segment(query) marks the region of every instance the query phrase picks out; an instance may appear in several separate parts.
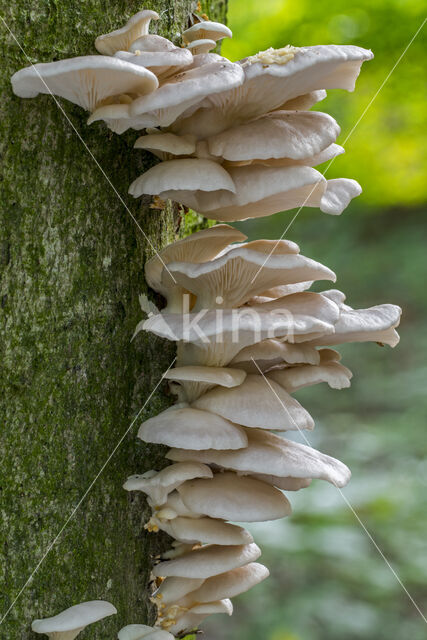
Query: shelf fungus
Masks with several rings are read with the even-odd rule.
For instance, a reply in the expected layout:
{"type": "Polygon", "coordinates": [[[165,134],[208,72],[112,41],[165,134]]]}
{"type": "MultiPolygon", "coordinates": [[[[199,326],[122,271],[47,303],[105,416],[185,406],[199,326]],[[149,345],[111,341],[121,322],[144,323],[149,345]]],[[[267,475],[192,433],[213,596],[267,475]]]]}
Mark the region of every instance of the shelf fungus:
{"type": "MultiPolygon", "coordinates": [[[[336,274],[326,266],[302,254],[295,243],[284,239],[247,241],[246,236],[228,224],[217,224],[167,246],[144,264],[147,284],[165,299],[161,312],[152,305],[136,328],[177,343],[177,364],[164,375],[177,403],[139,425],[138,437],[145,442],[166,445],[169,466],[161,470],[137,470],[125,481],[124,490],[145,492],[152,515],[144,526],[153,535],[162,530],[172,538],[171,547],[152,568],[155,591],[150,595],[158,610],[155,625],[129,624],[118,632],[119,640],[168,640],[194,630],[207,615],[233,613],[231,598],[257,585],[269,575],[268,569],[257,562],[261,552],[250,532],[238,523],[274,520],[291,515],[287,494],[308,488],[312,481],[324,480],[341,489],[351,478],[349,467],[331,455],[283,437],[285,431],[312,431],[315,420],[293,395],[303,388],[324,382],[333,389],[349,388],[352,375],[333,346],[351,342],[375,342],[395,347],[401,310],[391,303],[353,310],[340,290],[322,288],[321,281],[335,282],[336,274]]],[[[141,10],[121,28],[96,38],[95,45],[100,54],[35,65],[19,71],[11,78],[14,93],[27,98],[50,92],[90,111],[89,123],[102,120],[113,131],[139,130],[134,149],[152,153],[160,162],[133,180],[129,190],[135,198],[146,194],[176,201],[213,220],[226,222],[261,217],[302,206],[318,207],[327,214],[339,215],[362,188],[351,178],[326,179],[315,167],[342,154],[339,124],[329,114],[309,110],[325,98],[327,89],[353,90],[363,62],[373,58],[371,51],[356,46],[334,45],[270,48],[235,63],[213,51],[219,40],[233,36],[226,26],[200,18],[182,33],[183,46],[149,32],[150,21],[160,19],[154,11],[141,10]]],[[[74,606],[57,616],[33,622],[33,630],[58,640],[71,640],[88,624],[116,612],[112,604],[96,602],[74,606]]]]}

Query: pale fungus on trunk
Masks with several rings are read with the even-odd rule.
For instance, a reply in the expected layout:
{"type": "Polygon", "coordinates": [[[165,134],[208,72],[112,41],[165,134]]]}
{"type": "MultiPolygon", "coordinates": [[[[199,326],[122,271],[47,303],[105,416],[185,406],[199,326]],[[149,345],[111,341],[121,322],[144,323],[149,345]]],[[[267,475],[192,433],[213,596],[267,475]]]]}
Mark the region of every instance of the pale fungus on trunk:
{"type": "MultiPolygon", "coordinates": [[[[167,640],[196,628],[207,615],[232,612],[231,598],[255,586],[269,575],[268,569],[256,561],[261,553],[250,532],[235,522],[258,522],[290,516],[291,506],[283,491],[295,492],[308,487],[313,479],[323,479],[341,489],[352,476],[347,466],[331,456],[271,432],[312,430],[315,421],[292,394],[302,388],[325,382],[334,389],[348,388],[352,375],[331,345],[367,341],[396,346],[401,309],[389,303],[358,310],[346,305],[344,293],[333,289],[320,293],[309,291],[314,281],[337,279],[329,268],[299,253],[297,244],[284,239],[247,242],[243,234],[227,224],[217,224],[169,245],[145,263],[146,283],[166,300],[163,310],[152,312],[135,328],[177,343],[177,364],[164,375],[178,400],[172,407],[140,424],[138,437],[146,442],[167,445],[170,467],[129,476],[123,489],[144,492],[153,514],[144,527],[154,534],[161,530],[173,537],[171,547],[153,567],[153,598],[158,614],[154,627],[131,623],[118,632],[118,640],[167,640]]],[[[328,180],[313,167],[345,152],[336,141],[341,128],[329,114],[309,110],[326,97],[326,90],[338,88],[353,91],[362,63],[373,58],[371,51],[351,45],[270,48],[235,63],[211,51],[222,38],[233,36],[227,26],[197,17],[183,33],[183,47],[148,32],[150,21],[160,19],[154,11],[142,10],[123,27],[95,39],[96,48],[103,56],[89,56],[32,66],[16,72],[11,81],[16,95],[29,98],[48,91],[74,102],[90,112],[89,123],[101,120],[117,134],[129,129],[143,130],[133,147],[153,153],[159,162],[132,182],[129,192],[136,197],[148,195],[176,201],[215,221],[232,221],[261,217],[303,206],[318,207],[325,213],[338,215],[362,189],[350,178],[328,180]]],[[[116,611],[110,604],[97,602],[80,604],[50,619],[33,621],[33,630],[58,640],[72,640],[84,626],[116,611]]]]}

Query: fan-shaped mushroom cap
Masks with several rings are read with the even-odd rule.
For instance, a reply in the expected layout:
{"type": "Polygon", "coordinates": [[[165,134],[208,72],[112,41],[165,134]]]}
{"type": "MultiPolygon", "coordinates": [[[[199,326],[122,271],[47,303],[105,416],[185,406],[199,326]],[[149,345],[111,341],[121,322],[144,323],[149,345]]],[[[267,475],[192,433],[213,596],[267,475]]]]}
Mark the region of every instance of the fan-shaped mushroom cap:
{"type": "Polygon", "coordinates": [[[146,69],[116,58],[96,56],[82,56],[49,63],[40,63],[20,70],[13,75],[11,80],[14,93],[23,98],[32,98],[41,93],[50,93],[64,98],[80,106],[89,111],[93,111],[102,101],[113,96],[130,93],[140,95],[151,93],[158,87],[158,81],[155,75],[146,69]]]}
{"type": "Polygon", "coordinates": [[[187,190],[199,190],[204,192],[217,191],[221,192],[226,191],[234,192],[235,188],[232,180],[228,172],[215,162],[205,159],[189,158],[166,161],[156,165],[137,178],[130,186],[129,193],[135,197],[139,197],[143,194],[159,195],[165,191],[164,186],[165,180],[167,180],[168,190],[172,192],[183,187],[187,190]]]}
{"type": "MultiPolygon", "coordinates": [[[[225,221],[236,221],[254,217],[262,217],[301,206],[318,207],[330,214],[339,214],[347,206],[350,199],[360,194],[360,188],[355,181],[343,179],[328,181],[317,171],[311,167],[300,165],[279,167],[251,164],[246,166],[237,167],[229,166],[227,171],[234,185],[234,191],[202,191],[200,187],[193,191],[187,188],[177,189],[174,173],[171,168],[164,171],[155,186],[156,194],[163,198],[170,198],[201,213],[207,218],[225,221]]],[[[150,193],[155,189],[150,184],[150,193]]]]}
{"type": "Polygon", "coordinates": [[[272,287],[265,291],[259,296],[257,296],[248,301],[248,304],[262,304],[260,303],[271,301],[271,299],[275,299],[283,297],[294,293],[298,293],[309,290],[313,283],[312,281],[308,281],[289,285],[281,285],[276,287],[272,287]]]}
{"type": "Polygon", "coordinates": [[[235,228],[225,224],[221,224],[200,231],[169,245],[145,263],[145,277],[148,285],[168,299],[168,308],[172,311],[182,310],[182,297],[183,291],[177,287],[177,282],[171,287],[162,284],[162,271],[165,265],[173,261],[202,262],[210,260],[231,243],[245,240],[246,236],[235,228]]]}
{"type": "Polygon", "coordinates": [[[269,571],[266,567],[259,563],[254,562],[219,575],[206,579],[201,586],[186,595],[183,599],[179,601],[179,605],[185,607],[195,603],[211,602],[225,598],[232,598],[249,590],[269,576],[269,571]]]}
{"type": "Polygon", "coordinates": [[[294,160],[301,160],[315,155],[323,151],[335,141],[340,132],[340,128],[334,118],[325,113],[319,112],[293,111],[275,111],[255,120],[232,128],[207,139],[208,148],[211,154],[229,161],[244,161],[257,159],[286,158],[294,160]]]}
{"type": "MultiPolygon", "coordinates": [[[[314,167],[319,164],[321,164],[345,152],[344,148],[336,144],[331,144],[323,150],[318,153],[308,157],[295,160],[290,158],[271,158],[261,159],[257,158],[239,161],[225,161],[223,166],[229,168],[233,166],[262,165],[264,166],[277,167],[303,166],[314,167]]],[[[215,159],[214,155],[211,159],[215,159]]]]}
{"type": "Polygon", "coordinates": [[[141,51],[137,50],[135,53],[127,51],[119,51],[113,56],[139,66],[148,68],[159,77],[164,80],[167,76],[190,65],[193,61],[193,56],[190,50],[176,47],[171,50],[163,51],[141,51]]]}
{"type": "Polygon", "coordinates": [[[178,601],[192,591],[197,589],[203,584],[204,580],[203,578],[184,578],[171,576],[162,581],[157,591],[152,595],[158,602],[167,606],[178,601]]]}
{"type": "Polygon", "coordinates": [[[199,625],[207,616],[218,613],[225,613],[230,616],[234,610],[230,600],[222,600],[222,601],[196,605],[182,615],[170,625],[169,621],[165,621],[168,627],[174,634],[180,634],[183,632],[190,631],[199,625]]]}
{"type": "Polygon", "coordinates": [[[193,408],[179,408],[163,412],[143,423],[138,432],[138,437],[144,441],[184,448],[190,447],[204,449],[209,448],[232,449],[246,446],[247,440],[245,432],[239,427],[215,414],[193,408]]]}
{"type": "Polygon", "coordinates": [[[226,545],[239,545],[253,542],[252,536],[248,531],[241,527],[216,519],[207,517],[195,518],[177,517],[165,522],[157,521],[154,515],[152,521],[161,529],[167,532],[170,536],[179,541],[188,544],[197,544],[195,543],[226,545]]]}
{"type": "Polygon", "coordinates": [[[187,366],[170,369],[164,377],[172,381],[178,381],[180,384],[178,389],[172,391],[178,395],[178,399],[182,396],[187,402],[192,402],[212,387],[217,385],[229,388],[240,385],[246,377],[246,373],[240,369],[198,366],[187,366]]]}
{"type": "Polygon", "coordinates": [[[296,108],[288,105],[291,100],[299,99],[307,94],[312,94],[320,89],[342,88],[352,91],[363,61],[373,58],[372,52],[352,45],[319,45],[310,47],[304,47],[292,50],[293,57],[284,64],[268,64],[255,57],[243,64],[245,79],[243,85],[237,90],[229,90],[207,97],[198,104],[199,109],[188,117],[184,117],[174,125],[174,131],[182,133],[193,133],[198,136],[205,137],[217,134],[239,123],[254,119],[276,109],[296,108]]]}
{"type": "Polygon", "coordinates": [[[114,55],[115,51],[123,50],[127,51],[130,50],[131,44],[140,37],[148,34],[149,25],[151,20],[158,20],[159,16],[155,11],[147,10],[142,10],[130,18],[124,27],[111,32],[97,37],[95,41],[95,47],[101,54],[108,55],[114,55]]]}
{"type": "Polygon", "coordinates": [[[177,463],[169,466],[153,475],[149,472],[145,474],[129,476],[123,487],[126,491],[142,491],[148,495],[154,503],[160,505],[167,501],[167,495],[187,480],[197,477],[212,477],[212,472],[210,468],[205,465],[198,463],[177,463]]]}
{"type": "Polygon", "coordinates": [[[319,351],[312,346],[303,343],[297,344],[292,344],[274,339],[268,339],[245,348],[240,351],[233,359],[231,364],[237,367],[241,367],[246,371],[252,373],[258,373],[260,369],[265,372],[272,367],[283,363],[290,364],[304,364],[317,365],[320,361],[319,351]]]}
{"type": "Polygon", "coordinates": [[[136,99],[131,105],[130,114],[132,118],[138,117],[144,127],[169,126],[186,110],[205,97],[222,91],[240,86],[244,79],[244,74],[240,65],[224,60],[186,70],[173,76],[164,83],[151,97],[145,96],[136,99]]]}
{"type": "Polygon", "coordinates": [[[195,152],[195,138],[191,136],[178,136],[171,133],[159,133],[146,135],[139,137],[134,144],[134,148],[145,149],[154,153],[162,159],[167,159],[171,156],[189,155],[195,152]]]}
{"type": "Polygon", "coordinates": [[[173,576],[189,578],[207,578],[244,565],[257,559],[261,554],[259,547],[254,543],[244,545],[223,546],[219,545],[207,545],[193,550],[179,557],[172,560],[160,563],[153,568],[153,575],[160,577],[166,577],[173,576]]]}
{"type": "Polygon", "coordinates": [[[111,604],[105,601],[96,600],[82,603],[73,606],[52,617],[43,619],[34,620],[31,627],[34,632],[46,634],[50,638],[57,640],[72,640],[87,626],[104,618],[117,613],[116,608],[111,604]]]}
{"type": "Polygon", "coordinates": [[[231,30],[223,24],[211,21],[202,21],[193,25],[182,33],[183,41],[186,43],[190,43],[202,39],[209,39],[215,42],[224,38],[231,38],[232,34],[231,30]]]}
{"type": "Polygon", "coordinates": [[[287,391],[292,393],[302,388],[320,383],[325,382],[333,389],[341,389],[349,387],[353,373],[346,367],[339,362],[339,353],[337,359],[330,356],[337,353],[332,350],[326,349],[319,350],[320,358],[320,363],[316,365],[307,364],[293,367],[281,370],[273,370],[267,374],[268,379],[275,381],[287,391]]]}
{"type": "MultiPolygon", "coordinates": [[[[248,430],[248,447],[238,451],[192,451],[172,449],[166,456],[173,461],[194,460],[208,464],[215,464],[222,467],[235,470],[250,475],[254,473],[271,474],[279,477],[312,478],[324,479],[339,487],[343,487],[349,481],[351,474],[349,469],[341,462],[308,446],[288,440],[266,431],[254,430],[248,430]]],[[[217,475],[212,480],[202,482],[216,482],[217,475]]],[[[185,504],[190,504],[187,499],[185,504]]],[[[181,490],[186,486],[182,485],[181,490]]]]}
{"type": "Polygon", "coordinates": [[[320,346],[341,344],[349,342],[361,342],[374,341],[389,345],[393,348],[399,341],[399,336],[395,329],[399,324],[401,313],[400,307],[390,304],[383,304],[364,309],[353,309],[344,304],[340,317],[335,326],[335,333],[329,337],[320,337],[313,340],[311,344],[320,346]]]}
{"type": "Polygon", "coordinates": [[[171,262],[162,274],[162,282],[170,288],[172,277],[184,289],[194,294],[197,298],[193,311],[215,307],[230,308],[241,306],[255,295],[262,292],[269,286],[294,283],[300,281],[325,279],[335,281],[336,277],[331,270],[315,261],[298,254],[281,254],[272,246],[270,254],[247,248],[243,245],[230,250],[213,260],[200,264],[180,262],[171,262]]]}
{"type": "Polygon", "coordinates": [[[199,39],[191,42],[185,47],[190,50],[193,55],[197,55],[209,53],[213,49],[214,49],[216,45],[216,41],[211,39],[199,39]]]}
{"type": "Polygon", "coordinates": [[[112,104],[106,104],[95,109],[87,121],[88,126],[97,121],[103,121],[111,131],[119,135],[131,128],[138,130],[144,128],[144,125],[140,123],[138,119],[132,119],[130,115],[130,103],[126,101],[112,104]]]}
{"type": "Polygon", "coordinates": [[[247,427],[278,430],[284,431],[289,430],[313,429],[314,425],[313,420],[306,410],[279,385],[273,381],[268,384],[261,375],[247,375],[245,380],[240,386],[231,389],[215,388],[205,394],[196,400],[192,406],[199,409],[210,411],[239,424],[247,427]],[[273,387],[274,393],[269,385],[273,387]]]}
{"type": "Polygon", "coordinates": [[[211,517],[244,522],[254,522],[278,519],[291,514],[291,507],[288,501],[282,493],[273,487],[252,478],[240,476],[232,472],[216,473],[213,478],[208,480],[194,480],[183,484],[178,490],[185,505],[196,512],[203,513],[211,517]]]}
{"type": "Polygon", "coordinates": [[[137,330],[146,330],[169,340],[178,341],[178,365],[197,364],[212,366],[226,366],[242,348],[272,337],[284,337],[291,342],[299,342],[317,337],[324,334],[333,333],[334,325],[312,316],[277,312],[267,312],[246,307],[221,310],[221,322],[218,322],[218,310],[203,311],[182,316],[178,314],[158,314],[152,316],[138,325],[137,330]]]}
{"type": "MultiPolygon", "coordinates": [[[[178,491],[175,491],[168,495],[168,501],[163,505],[161,510],[156,512],[156,518],[164,520],[172,520],[177,517],[196,518],[202,517],[202,514],[194,512],[184,504],[178,491]]],[[[154,507],[156,505],[150,505],[154,507]]],[[[148,501],[150,504],[150,499],[148,501]]]]}
{"type": "Polygon", "coordinates": [[[131,624],[121,629],[118,633],[118,640],[174,640],[174,636],[170,633],[164,630],[157,628],[139,624],[131,624]]]}

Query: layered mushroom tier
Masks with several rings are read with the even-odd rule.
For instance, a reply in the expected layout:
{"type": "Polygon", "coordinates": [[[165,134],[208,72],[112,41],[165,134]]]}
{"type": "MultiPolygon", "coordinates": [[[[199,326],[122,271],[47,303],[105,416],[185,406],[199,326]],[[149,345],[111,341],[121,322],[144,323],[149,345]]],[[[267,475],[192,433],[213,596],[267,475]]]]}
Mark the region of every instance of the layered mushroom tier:
{"type": "MultiPolygon", "coordinates": [[[[132,623],[118,631],[119,640],[170,640],[194,630],[207,615],[233,612],[231,599],[267,578],[269,570],[257,561],[261,553],[250,532],[238,524],[286,518],[292,510],[286,493],[308,487],[313,480],[325,480],[340,488],[348,482],[351,472],[342,462],[307,445],[286,438],[286,432],[312,430],[315,421],[293,395],[299,389],[324,382],[334,389],[348,388],[352,374],[332,347],[340,343],[369,341],[396,346],[400,309],[388,303],[364,309],[352,309],[339,290],[310,291],[314,281],[335,281],[335,274],[327,267],[301,254],[297,245],[287,240],[246,242],[246,236],[226,224],[218,224],[168,246],[145,264],[146,283],[166,300],[161,313],[148,304],[151,314],[136,327],[177,343],[177,365],[165,374],[177,404],[140,425],[138,436],[145,442],[166,445],[169,466],[161,470],[151,470],[128,477],[123,488],[145,493],[153,514],[145,527],[154,534],[162,529],[172,538],[171,547],[153,568],[153,595],[158,614],[155,627],[132,623]]],[[[26,99],[45,92],[69,100],[90,112],[88,123],[102,121],[117,134],[133,129],[141,132],[133,146],[154,154],[160,162],[133,181],[129,191],[135,198],[145,194],[173,200],[219,222],[261,217],[302,206],[318,207],[325,213],[340,214],[361,189],[355,180],[344,178],[327,180],[315,167],[345,152],[336,142],[341,128],[330,115],[309,109],[324,99],[329,88],[353,91],[362,63],[372,58],[372,52],[356,46],[335,45],[271,48],[234,63],[213,51],[218,41],[233,35],[225,25],[192,16],[191,26],[182,33],[182,46],[149,31],[150,22],[160,19],[156,12],[142,9],[121,28],[95,39],[98,54],[33,65],[12,76],[13,92],[26,99]]],[[[59,640],[72,640],[88,624],[116,612],[112,604],[96,601],[74,606],[55,617],[33,622],[33,630],[59,640]]]]}
{"type": "Polygon", "coordinates": [[[235,63],[212,51],[218,41],[233,34],[225,25],[200,19],[182,34],[182,47],[149,31],[150,21],[160,19],[156,12],[144,9],[131,18],[124,27],[96,39],[95,46],[101,55],[92,55],[33,65],[17,72],[12,78],[13,89],[18,96],[29,98],[41,93],[50,93],[70,100],[90,112],[88,124],[101,120],[118,135],[129,129],[143,130],[143,135],[136,140],[134,147],[152,152],[161,162],[134,180],[128,191],[135,197],[146,194],[176,201],[214,220],[230,221],[264,216],[302,206],[318,207],[328,214],[340,214],[361,189],[355,180],[344,178],[327,180],[314,167],[343,153],[344,149],[335,142],[341,128],[330,115],[309,109],[326,97],[326,90],[338,88],[352,91],[363,62],[372,58],[372,52],[355,46],[331,45],[269,49],[235,63]]]}
{"type": "Polygon", "coordinates": [[[286,517],[292,512],[286,493],[306,488],[313,479],[325,480],[340,488],[350,480],[350,471],[342,462],[309,446],[285,438],[287,431],[313,430],[315,421],[291,394],[304,387],[324,382],[334,389],[348,388],[353,373],[340,362],[340,354],[329,346],[347,342],[370,341],[396,346],[400,309],[387,303],[366,309],[351,309],[340,291],[332,289],[318,294],[309,290],[314,281],[335,281],[335,274],[325,266],[300,254],[297,244],[285,240],[245,242],[244,235],[223,223],[172,244],[145,264],[146,279],[165,299],[165,308],[142,321],[137,328],[177,342],[177,363],[165,376],[178,403],[140,425],[138,435],[144,442],[166,445],[171,465],[160,471],[152,471],[129,477],[124,486],[125,490],[145,492],[153,514],[146,526],[153,533],[163,530],[173,538],[172,548],[152,570],[158,587],[153,596],[158,608],[157,626],[179,636],[197,627],[203,618],[214,613],[232,613],[231,598],[251,588],[268,576],[268,569],[257,562],[260,552],[250,533],[236,523],[267,521],[286,517]]]}

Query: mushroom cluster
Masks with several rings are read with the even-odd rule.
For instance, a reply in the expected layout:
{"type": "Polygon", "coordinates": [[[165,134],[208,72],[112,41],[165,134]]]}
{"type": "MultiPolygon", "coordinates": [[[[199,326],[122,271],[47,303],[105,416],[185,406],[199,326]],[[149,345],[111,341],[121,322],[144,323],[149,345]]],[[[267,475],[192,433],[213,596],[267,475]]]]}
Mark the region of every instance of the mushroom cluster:
{"type": "Polygon", "coordinates": [[[142,321],[137,328],[177,342],[177,364],[165,376],[178,403],[142,424],[137,435],[144,441],[169,446],[166,456],[173,463],[161,471],[131,476],[124,485],[125,490],[145,492],[153,514],[146,526],[150,532],[165,531],[174,539],[172,548],[152,570],[159,585],[153,596],[158,608],[158,627],[179,635],[196,627],[205,616],[215,613],[232,613],[231,597],[244,592],[268,576],[268,569],[256,562],[261,552],[248,531],[234,523],[275,520],[290,515],[291,505],[283,492],[305,489],[313,479],[322,479],[342,488],[350,479],[350,470],[340,461],[311,447],[282,437],[282,432],[314,429],[313,418],[291,394],[304,387],[324,382],[334,389],[348,388],[353,373],[340,362],[340,354],[330,346],[348,342],[370,341],[396,346],[400,308],[386,303],[366,309],[353,309],[345,303],[345,294],[334,289],[316,293],[309,290],[313,282],[323,280],[335,281],[335,274],[323,265],[300,254],[295,242],[264,240],[247,242],[244,235],[227,224],[219,224],[171,244],[145,264],[146,278],[152,288],[164,296],[166,308],[142,321]]]}
{"type": "MultiPolygon", "coordinates": [[[[145,527],[151,532],[165,531],[174,541],[153,569],[154,590],[152,597],[159,613],[154,627],[132,623],[119,631],[118,640],[169,640],[196,628],[207,615],[232,612],[231,599],[268,577],[268,569],[257,562],[261,552],[250,532],[236,523],[275,520],[289,515],[292,509],[284,492],[299,491],[318,478],[343,488],[351,474],[344,463],[309,446],[282,437],[284,432],[314,429],[313,418],[292,395],[301,388],[324,382],[334,389],[348,388],[352,375],[333,346],[348,342],[370,341],[395,346],[401,310],[396,305],[384,304],[364,309],[352,309],[340,290],[310,291],[313,282],[337,280],[331,269],[305,256],[293,241],[252,240],[228,224],[217,224],[168,246],[144,265],[147,284],[166,299],[164,308],[138,323],[136,333],[143,330],[177,343],[177,363],[165,376],[178,402],[141,425],[137,436],[145,442],[166,445],[169,467],[128,477],[123,489],[145,493],[153,514],[145,527]]],[[[52,92],[90,111],[89,123],[103,120],[112,131],[143,130],[134,147],[154,153],[161,161],[131,183],[130,194],[170,198],[214,220],[225,222],[264,216],[305,205],[316,207],[329,214],[340,214],[361,189],[353,179],[326,180],[314,167],[344,152],[336,141],[341,129],[330,115],[309,109],[325,97],[327,88],[353,90],[362,62],[373,57],[371,52],[352,45],[272,48],[235,63],[212,51],[219,40],[232,34],[225,25],[197,18],[182,35],[182,47],[148,31],[150,21],[160,17],[153,11],[142,10],[123,27],[94,41],[99,54],[33,66],[19,71],[12,78],[14,93],[25,98],[52,92]]],[[[85,602],[53,618],[33,623],[33,629],[56,638],[72,639],[84,625],[116,610],[85,602]]]]}

